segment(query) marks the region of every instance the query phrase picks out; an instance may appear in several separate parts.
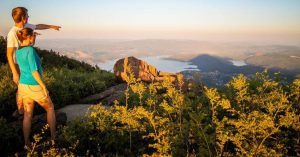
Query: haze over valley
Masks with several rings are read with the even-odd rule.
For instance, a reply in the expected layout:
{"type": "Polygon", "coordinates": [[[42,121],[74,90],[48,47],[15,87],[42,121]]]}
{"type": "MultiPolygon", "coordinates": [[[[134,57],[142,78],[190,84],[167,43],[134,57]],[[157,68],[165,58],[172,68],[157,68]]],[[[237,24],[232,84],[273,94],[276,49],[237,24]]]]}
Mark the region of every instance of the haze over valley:
{"type": "Polygon", "coordinates": [[[243,73],[247,75],[252,75],[259,71],[263,71],[265,68],[272,69],[273,72],[280,71],[291,79],[300,73],[300,47],[296,45],[270,44],[263,43],[237,42],[211,41],[183,40],[152,39],[138,40],[117,40],[83,39],[45,39],[37,41],[37,46],[43,49],[51,49],[69,57],[96,65],[105,70],[111,71],[116,60],[129,56],[134,56],[152,64],[162,71],[175,72],[180,72],[185,71],[186,76],[191,76],[196,71],[200,71],[204,80],[214,80],[211,77],[219,77],[214,79],[221,80],[210,84],[215,85],[222,85],[226,83],[226,78],[230,79],[234,74],[243,73]]]}

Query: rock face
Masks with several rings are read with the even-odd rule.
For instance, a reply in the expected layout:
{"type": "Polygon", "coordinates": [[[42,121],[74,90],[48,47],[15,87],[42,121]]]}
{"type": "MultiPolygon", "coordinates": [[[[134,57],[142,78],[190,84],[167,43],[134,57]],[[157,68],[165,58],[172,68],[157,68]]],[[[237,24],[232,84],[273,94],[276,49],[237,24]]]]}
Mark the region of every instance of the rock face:
{"type": "Polygon", "coordinates": [[[113,86],[104,91],[100,93],[89,96],[80,100],[79,103],[83,103],[85,104],[90,103],[94,103],[96,104],[100,102],[107,102],[107,104],[111,104],[112,102],[118,98],[118,96],[122,95],[126,89],[127,84],[123,83],[115,86],[113,86]]]}
{"type": "Polygon", "coordinates": [[[75,120],[77,118],[83,118],[86,114],[90,113],[89,110],[90,107],[94,105],[95,104],[72,104],[74,105],[69,105],[64,107],[60,109],[59,108],[59,112],[65,113],[67,118],[67,122],[69,122],[75,120]]]}
{"type": "Polygon", "coordinates": [[[126,70],[127,69],[129,65],[131,67],[130,70],[134,75],[137,78],[139,78],[144,81],[149,82],[153,81],[158,75],[158,71],[157,70],[154,66],[150,65],[144,61],[138,59],[134,57],[127,57],[117,61],[114,66],[114,73],[115,75],[123,80],[125,80],[127,75],[126,70]]]}
{"type": "Polygon", "coordinates": [[[114,68],[114,73],[116,76],[124,81],[125,81],[128,76],[128,71],[125,70],[128,69],[130,66],[130,71],[134,74],[135,78],[139,78],[143,81],[148,82],[163,80],[163,77],[167,75],[172,77],[175,81],[176,75],[176,74],[165,72],[160,72],[152,65],[151,65],[144,61],[131,56],[132,57],[126,57],[119,60],[115,63],[114,68]]]}

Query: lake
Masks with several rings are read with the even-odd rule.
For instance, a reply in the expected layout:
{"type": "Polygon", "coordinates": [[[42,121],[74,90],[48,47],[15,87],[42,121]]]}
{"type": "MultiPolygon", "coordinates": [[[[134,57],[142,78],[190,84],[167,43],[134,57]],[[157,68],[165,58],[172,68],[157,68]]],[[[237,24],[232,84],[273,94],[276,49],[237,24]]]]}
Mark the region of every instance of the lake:
{"type": "MultiPolygon", "coordinates": [[[[192,70],[199,71],[199,70],[195,64],[194,66],[191,62],[187,62],[175,60],[171,60],[170,61],[169,56],[148,56],[139,58],[140,59],[147,62],[149,64],[153,65],[160,71],[171,72],[175,73],[187,70],[192,70]]],[[[113,68],[114,64],[120,59],[116,59],[97,64],[100,68],[109,71],[113,71],[113,68]]],[[[242,60],[228,60],[235,66],[244,66],[248,64],[242,60]]]]}
{"type": "MultiPolygon", "coordinates": [[[[160,71],[170,72],[175,73],[180,72],[186,70],[192,70],[199,71],[199,70],[196,65],[193,65],[189,62],[180,61],[167,59],[170,57],[168,56],[148,56],[146,57],[142,57],[138,59],[140,59],[147,62],[147,63],[152,65],[154,66],[160,71]]],[[[106,62],[97,64],[100,68],[109,71],[113,71],[113,67],[117,60],[119,60],[120,59],[115,59],[106,62]]]]}
{"type": "Polygon", "coordinates": [[[228,60],[235,66],[244,66],[248,64],[244,61],[242,60],[241,60],[228,60]]]}

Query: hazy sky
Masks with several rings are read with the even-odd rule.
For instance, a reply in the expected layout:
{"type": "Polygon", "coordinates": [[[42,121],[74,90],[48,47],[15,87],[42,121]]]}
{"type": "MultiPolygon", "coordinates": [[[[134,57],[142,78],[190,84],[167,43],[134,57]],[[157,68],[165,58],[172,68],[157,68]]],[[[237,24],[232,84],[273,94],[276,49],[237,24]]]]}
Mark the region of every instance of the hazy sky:
{"type": "Polygon", "coordinates": [[[99,38],[103,39],[124,38],[138,39],[143,38],[165,38],[188,39],[204,39],[213,38],[218,39],[237,38],[260,38],[298,40],[300,39],[300,0],[38,0],[1,0],[0,9],[0,35],[6,35],[13,23],[11,16],[11,9],[17,6],[25,6],[29,11],[29,22],[35,24],[41,23],[62,25],[61,32],[49,31],[43,31],[41,38],[99,38]]]}

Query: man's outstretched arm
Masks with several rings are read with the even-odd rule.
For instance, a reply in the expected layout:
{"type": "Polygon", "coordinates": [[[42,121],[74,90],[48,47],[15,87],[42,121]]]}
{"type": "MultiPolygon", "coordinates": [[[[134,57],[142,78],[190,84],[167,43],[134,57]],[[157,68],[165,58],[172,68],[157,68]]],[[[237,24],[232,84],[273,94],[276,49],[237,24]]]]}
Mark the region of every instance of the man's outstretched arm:
{"type": "Polygon", "coordinates": [[[36,30],[52,29],[59,31],[61,27],[59,26],[54,25],[42,24],[37,24],[36,26],[36,30]]]}

